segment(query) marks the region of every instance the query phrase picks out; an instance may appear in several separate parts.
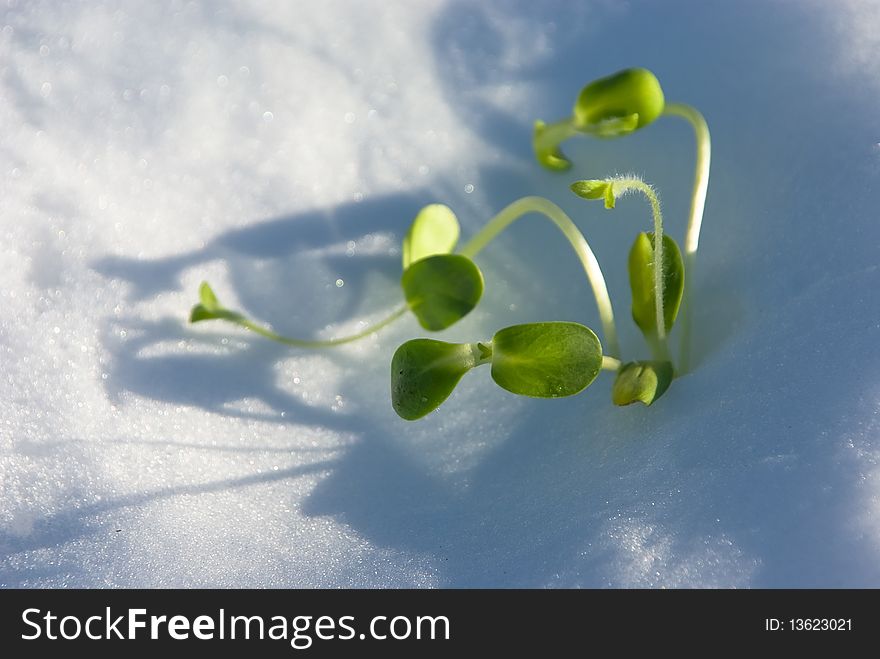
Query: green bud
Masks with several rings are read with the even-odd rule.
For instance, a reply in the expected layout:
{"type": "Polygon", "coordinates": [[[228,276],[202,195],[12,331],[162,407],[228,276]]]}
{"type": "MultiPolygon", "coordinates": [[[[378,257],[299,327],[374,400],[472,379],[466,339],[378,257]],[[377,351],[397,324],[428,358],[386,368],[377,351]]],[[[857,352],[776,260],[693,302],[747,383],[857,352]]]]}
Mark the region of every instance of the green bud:
{"type": "MultiPolygon", "coordinates": [[[[656,309],[656,298],[654,274],[655,260],[655,237],[653,232],[649,233],[639,232],[629,253],[628,266],[632,296],[632,317],[649,341],[658,335],[656,309]]],[[[685,272],[680,250],[674,239],[663,233],[663,262],[662,281],[663,311],[665,330],[667,334],[671,331],[678,313],[683,295],[685,272]]]]}
{"type": "Polygon", "coordinates": [[[652,72],[642,68],[633,68],[624,70],[591,83],[582,90],[574,107],[573,114],[573,124],[579,130],[592,133],[600,137],[618,137],[632,132],[649,124],[661,115],[664,109],[664,95],[659,82],[652,72]]]}
{"type": "Polygon", "coordinates": [[[619,370],[612,389],[612,400],[615,405],[623,406],[638,402],[649,405],[665,393],[674,378],[674,371],[671,363],[664,361],[642,361],[625,364],[619,370]]]}

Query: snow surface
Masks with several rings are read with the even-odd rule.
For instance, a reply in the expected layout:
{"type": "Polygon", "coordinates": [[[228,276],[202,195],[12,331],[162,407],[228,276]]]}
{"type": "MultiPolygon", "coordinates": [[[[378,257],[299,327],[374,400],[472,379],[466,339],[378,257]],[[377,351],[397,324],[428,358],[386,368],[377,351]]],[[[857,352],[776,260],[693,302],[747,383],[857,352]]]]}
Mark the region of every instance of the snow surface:
{"type": "MultiPolygon", "coordinates": [[[[418,586],[633,587],[880,586],[880,185],[880,6],[875,2],[440,2],[77,2],[5,0],[0,12],[0,584],[7,586],[418,586]],[[439,200],[455,208],[469,236],[496,210],[523,194],[546,194],[577,217],[605,268],[629,356],[645,354],[628,316],[624,256],[635,231],[650,226],[646,205],[632,197],[611,214],[568,193],[570,180],[636,170],[661,190],[671,232],[681,240],[691,184],[694,142],[687,124],[668,118],[626,140],[569,142],[577,170],[565,176],[542,171],[530,158],[530,122],[566,115],[578,90],[588,80],[634,64],[654,69],[670,98],[694,104],[707,116],[714,139],[713,170],[696,281],[699,367],[652,408],[611,406],[609,374],[575,399],[536,401],[507,395],[482,372],[471,373],[439,412],[415,424],[397,419],[388,400],[388,361],[399,342],[424,334],[410,317],[366,341],[333,351],[292,351],[219,324],[190,327],[184,321],[201,279],[211,280],[221,299],[289,334],[331,336],[352,331],[398,304],[399,241],[419,206],[439,200]]],[[[533,218],[517,225],[478,257],[489,287],[480,308],[444,336],[474,341],[515,322],[566,318],[599,326],[577,259],[549,225],[533,218]]]]}

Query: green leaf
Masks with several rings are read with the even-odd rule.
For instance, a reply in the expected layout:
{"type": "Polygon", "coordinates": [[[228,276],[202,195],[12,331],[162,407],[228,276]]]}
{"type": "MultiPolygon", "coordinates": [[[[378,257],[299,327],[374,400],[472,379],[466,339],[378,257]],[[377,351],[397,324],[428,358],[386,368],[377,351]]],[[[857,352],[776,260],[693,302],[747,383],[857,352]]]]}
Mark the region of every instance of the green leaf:
{"type": "Polygon", "coordinates": [[[219,302],[215,294],[210,286],[207,282],[202,282],[199,289],[199,295],[200,303],[193,306],[190,313],[189,322],[194,323],[207,320],[222,319],[237,321],[240,317],[240,315],[225,309],[219,302]]]}
{"type": "Polygon", "coordinates": [[[447,254],[453,251],[458,241],[460,230],[458,221],[453,211],[447,206],[440,204],[432,204],[422,208],[415,218],[402,242],[402,258],[404,270],[417,261],[436,254],[447,254]]]}
{"type": "Polygon", "coordinates": [[[219,309],[221,306],[215,294],[207,281],[203,281],[200,286],[199,291],[199,296],[201,304],[207,309],[219,309]]]}
{"type": "Polygon", "coordinates": [[[486,348],[485,344],[454,344],[428,339],[415,339],[401,345],[394,354],[391,365],[391,388],[392,406],[398,415],[407,420],[416,420],[431,412],[446,400],[464,374],[472,368],[486,361],[492,355],[486,356],[479,346],[486,348]]]}
{"type": "Polygon", "coordinates": [[[545,322],[512,326],[497,332],[493,338],[492,377],[502,388],[517,394],[536,397],[553,398],[577,394],[593,382],[601,369],[602,361],[602,350],[599,340],[593,331],[582,325],[570,322],[545,322]]]}
{"type": "Polygon", "coordinates": [[[605,198],[607,190],[610,186],[609,181],[599,180],[581,180],[571,184],[570,189],[577,195],[583,198],[592,200],[605,198]]]}
{"type": "MultiPolygon", "coordinates": [[[[641,232],[637,237],[629,253],[628,266],[632,296],[632,317],[650,342],[657,334],[654,281],[654,234],[641,232]]],[[[663,239],[663,306],[665,329],[668,334],[674,324],[682,299],[685,272],[680,251],[676,242],[665,233],[663,239]]]]}
{"type": "Polygon", "coordinates": [[[673,365],[668,361],[643,361],[627,363],[620,368],[612,389],[612,400],[615,405],[624,406],[637,402],[641,402],[646,405],[650,405],[666,391],[671,383],[674,376],[673,365]]]}
{"type": "Polygon", "coordinates": [[[207,320],[218,319],[217,315],[204,307],[203,305],[199,304],[193,306],[190,312],[189,321],[190,323],[194,323],[207,320]]]}
{"type": "Polygon", "coordinates": [[[550,148],[539,146],[543,134],[547,126],[545,122],[538,120],[534,123],[533,138],[533,150],[539,163],[551,170],[560,171],[564,171],[570,168],[572,164],[556,144],[550,148]]]}
{"type": "Polygon", "coordinates": [[[657,78],[648,70],[641,68],[631,68],[597,80],[584,87],[579,96],[573,110],[573,123],[579,130],[608,138],[626,135],[651,123],[662,114],[665,107],[664,94],[657,78]]]}
{"type": "Polygon", "coordinates": [[[605,204],[605,209],[614,209],[616,200],[613,180],[582,180],[571,183],[570,188],[576,195],[589,200],[603,199],[605,204]]]}
{"type": "Polygon", "coordinates": [[[469,258],[459,255],[445,254],[432,256],[416,261],[403,272],[401,282],[407,304],[416,316],[421,326],[427,330],[436,331],[447,328],[469,313],[478,303],[483,291],[483,277],[478,267],[469,258]]]}

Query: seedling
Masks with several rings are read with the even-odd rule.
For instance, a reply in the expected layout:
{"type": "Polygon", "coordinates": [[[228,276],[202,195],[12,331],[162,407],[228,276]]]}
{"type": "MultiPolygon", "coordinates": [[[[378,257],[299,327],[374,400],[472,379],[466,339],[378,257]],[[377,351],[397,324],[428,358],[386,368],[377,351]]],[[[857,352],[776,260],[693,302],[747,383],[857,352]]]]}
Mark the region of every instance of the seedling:
{"type": "Polygon", "coordinates": [[[654,232],[639,232],[630,251],[627,265],[632,295],[632,316],[652,350],[653,360],[622,363],[611,301],[599,263],[581,231],[559,206],[544,198],[531,196],[517,200],[499,212],[456,253],[461,228],[453,211],[440,203],[426,206],[415,218],[402,243],[402,289],[405,302],[384,319],[353,335],[325,340],[286,338],[236,312],[223,307],[206,281],[200,287],[200,302],[191,310],[190,321],[227,320],[278,342],[298,347],[324,348],[354,341],[375,332],[411,311],[421,326],[430,332],[446,329],[476,308],[483,291],[483,277],[473,259],[500,233],[523,215],[536,213],[551,221],[562,233],[581,262],[596,301],[607,354],[592,329],[574,322],[546,322],[512,326],[498,331],[491,340],[457,344],[417,338],[401,345],[393,356],[391,368],[392,407],[403,419],[414,420],[427,415],[447,399],[466,372],[489,363],[492,377],[499,386],[515,394],[544,398],[574,396],[590,385],[602,369],[616,371],[611,400],[619,406],[639,402],[650,405],[667,390],[676,374],[667,340],[681,307],[684,323],[679,374],[688,360],[687,300],[707,189],[710,153],[708,128],[699,112],[683,104],[667,104],[656,76],[644,69],[630,69],[588,84],[579,95],[572,117],[549,125],[537,121],[532,142],[539,162],[556,171],[571,167],[558,145],[577,133],[606,138],[625,136],[668,114],[684,117],[693,124],[697,137],[697,168],[683,261],[677,242],[664,233],[660,202],[654,189],[635,175],[578,181],[570,189],[584,199],[603,199],[606,209],[614,209],[619,198],[630,192],[642,193],[650,203],[654,232]]]}
{"type": "Polygon", "coordinates": [[[550,124],[539,120],[534,123],[533,146],[538,161],[544,166],[557,171],[563,171],[571,168],[571,163],[558,147],[562,142],[578,134],[590,135],[601,138],[613,138],[627,135],[653,122],[664,112],[665,98],[659,82],[651,71],[640,68],[622,70],[610,76],[596,80],[583,88],[574,105],[572,116],[550,124]]]}
{"type": "Polygon", "coordinates": [[[584,87],[577,99],[571,117],[549,124],[539,120],[534,124],[533,145],[536,158],[544,167],[560,172],[571,167],[571,163],[560,150],[560,143],[576,135],[585,135],[603,138],[613,138],[625,136],[650,124],[663,115],[680,117],[691,123],[696,139],[696,161],[691,203],[684,245],[684,268],[689,275],[683,292],[681,323],[682,327],[679,372],[686,373],[690,366],[691,294],[698,245],[708,186],[711,155],[711,141],[708,126],[702,114],[690,105],[679,103],[667,103],[659,81],[649,70],[634,67],[597,80],[584,87]]]}
{"type": "Polygon", "coordinates": [[[326,340],[310,340],[283,336],[253,321],[240,312],[230,310],[221,305],[209,284],[205,281],[201,284],[199,293],[200,301],[192,308],[189,320],[193,323],[209,320],[224,320],[241,326],[269,339],[291,346],[305,348],[325,348],[352,342],[370,335],[393,322],[411,310],[422,327],[431,331],[446,329],[469,313],[478,303],[483,291],[483,278],[479,269],[467,256],[451,254],[457,242],[460,230],[457,218],[447,206],[432,204],[422,209],[413,222],[402,243],[403,269],[401,281],[405,302],[385,318],[355,334],[326,340]]]}
{"type": "Polygon", "coordinates": [[[403,270],[401,281],[405,302],[384,319],[353,335],[325,340],[310,340],[283,336],[222,305],[207,281],[200,284],[199,301],[190,311],[190,322],[194,323],[208,320],[222,320],[236,324],[272,340],[288,345],[305,348],[325,348],[355,341],[376,332],[411,311],[423,328],[433,332],[446,329],[469,313],[478,303],[483,291],[483,276],[472,259],[514,221],[530,213],[542,215],[558,227],[578,256],[595,296],[607,344],[612,355],[620,354],[611,304],[603,276],[597,260],[582,233],[563,210],[547,199],[533,196],[520,199],[507,206],[495,216],[455,254],[449,252],[456,246],[459,234],[459,223],[452,210],[440,204],[432,204],[423,208],[416,217],[402,242],[403,270]]]}
{"type": "Polygon", "coordinates": [[[630,251],[628,265],[632,298],[632,316],[646,338],[656,359],[669,361],[670,356],[666,338],[674,323],[680,306],[685,278],[680,252],[677,243],[663,232],[663,219],[659,199],[654,188],[633,175],[600,180],[587,180],[574,182],[570,187],[576,195],[586,199],[602,199],[606,209],[614,209],[618,198],[631,192],[639,192],[647,198],[651,208],[654,227],[654,233],[639,233],[630,251]],[[653,266],[658,263],[663,264],[659,269],[653,266]]]}
{"type": "Polygon", "coordinates": [[[600,341],[593,331],[581,324],[570,322],[545,322],[512,326],[498,331],[491,341],[465,344],[454,344],[428,339],[415,339],[402,344],[394,354],[391,365],[392,406],[399,415],[406,420],[419,419],[437,408],[451,393],[463,375],[473,368],[491,363],[491,376],[498,385],[515,394],[543,398],[555,398],[577,394],[590,385],[603,367],[616,368],[620,362],[603,356],[600,341]]]}

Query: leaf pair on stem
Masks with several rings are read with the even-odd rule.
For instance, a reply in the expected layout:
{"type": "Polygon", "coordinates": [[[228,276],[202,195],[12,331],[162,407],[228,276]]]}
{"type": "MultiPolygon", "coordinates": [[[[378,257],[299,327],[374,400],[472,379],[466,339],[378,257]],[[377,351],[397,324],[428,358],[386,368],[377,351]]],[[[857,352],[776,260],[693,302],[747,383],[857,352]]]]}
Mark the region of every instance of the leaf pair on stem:
{"type": "Polygon", "coordinates": [[[501,387],[513,393],[532,397],[553,398],[577,394],[591,384],[602,368],[603,360],[601,344],[593,331],[582,325],[570,322],[546,322],[512,326],[498,331],[490,341],[465,344],[447,343],[431,339],[417,339],[406,342],[395,352],[391,365],[392,406],[403,419],[412,420],[420,418],[437,408],[451,393],[463,375],[473,368],[491,363],[491,377],[501,387]]]}
{"type": "Polygon", "coordinates": [[[405,303],[386,318],[354,335],[326,340],[309,340],[286,337],[252,321],[239,312],[227,309],[219,302],[209,283],[203,282],[200,287],[200,302],[191,309],[189,321],[193,323],[209,320],[224,320],[236,324],[275,341],[296,347],[313,348],[332,347],[357,340],[373,333],[411,310],[422,327],[430,331],[438,331],[448,328],[475,308],[484,292],[483,276],[476,264],[468,257],[450,253],[456,246],[460,230],[457,218],[449,208],[439,203],[424,207],[415,219],[402,243],[403,271],[401,282],[405,303]]]}

